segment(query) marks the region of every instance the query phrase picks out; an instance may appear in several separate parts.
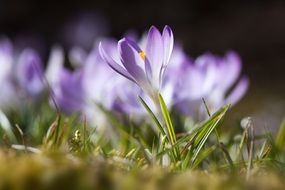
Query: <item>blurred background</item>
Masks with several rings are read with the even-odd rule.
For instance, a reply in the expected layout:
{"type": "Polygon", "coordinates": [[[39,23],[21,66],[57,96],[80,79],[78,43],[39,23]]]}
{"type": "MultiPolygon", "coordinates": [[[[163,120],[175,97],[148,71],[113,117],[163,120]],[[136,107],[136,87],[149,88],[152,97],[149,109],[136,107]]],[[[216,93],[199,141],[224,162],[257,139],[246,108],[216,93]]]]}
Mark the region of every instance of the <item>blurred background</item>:
{"type": "MultiPolygon", "coordinates": [[[[228,50],[233,50],[239,53],[243,61],[243,74],[249,76],[250,86],[248,93],[234,109],[231,113],[232,118],[240,118],[246,116],[251,116],[257,127],[269,129],[277,129],[285,112],[285,15],[285,2],[269,0],[236,1],[230,0],[213,1],[209,0],[177,1],[166,0],[148,1],[114,1],[108,0],[100,1],[92,0],[88,1],[80,0],[43,1],[33,0],[0,0],[0,33],[9,36],[20,44],[27,40],[38,49],[47,60],[50,47],[56,43],[64,44],[67,49],[73,43],[63,34],[72,29],[72,22],[79,18],[79,14],[99,21],[102,29],[90,28],[96,34],[106,33],[119,39],[125,32],[131,29],[142,33],[152,25],[162,28],[165,24],[170,25],[174,31],[176,41],[182,42],[187,53],[194,58],[205,52],[210,52],[222,55],[228,50]],[[38,44],[45,44],[44,46],[38,44]]],[[[93,25],[92,21],[85,26],[93,25]]]]}

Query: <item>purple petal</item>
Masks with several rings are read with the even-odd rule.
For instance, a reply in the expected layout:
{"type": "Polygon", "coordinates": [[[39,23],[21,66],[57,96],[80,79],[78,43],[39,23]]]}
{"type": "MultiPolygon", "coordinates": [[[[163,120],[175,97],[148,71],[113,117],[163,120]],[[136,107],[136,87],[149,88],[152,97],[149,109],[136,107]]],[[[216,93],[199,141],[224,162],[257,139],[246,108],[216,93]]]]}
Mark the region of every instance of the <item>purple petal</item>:
{"type": "Polygon", "coordinates": [[[130,45],[126,39],[123,39],[119,41],[118,46],[119,51],[121,56],[121,60],[123,64],[126,69],[130,74],[137,82],[137,83],[141,84],[146,82],[146,78],[145,74],[143,70],[139,65],[143,65],[144,63],[144,61],[139,54],[139,53],[131,44],[130,45]]]}
{"type": "Polygon", "coordinates": [[[205,76],[201,73],[197,67],[193,66],[189,66],[189,68],[185,74],[183,78],[183,84],[181,84],[181,88],[182,88],[178,95],[180,97],[183,99],[184,98],[191,99],[189,100],[195,99],[201,97],[205,95],[205,93],[203,89],[200,89],[203,87],[204,83],[205,76]]]}
{"type": "Polygon", "coordinates": [[[83,81],[84,91],[87,93],[85,98],[90,104],[99,103],[106,108],[110,108],[112,103],[115,98],[116,94],[113,90],[116,87],[120,85],[120,81],[126,81],[132,83],[134,83],[122,77],[118,74],[114,74],[109,67],[99,55],[97,48],[93,48],[95,49],[91,52],[82,68],[84,73],[83,74],[83,81]]]}
{"type": "Polygon", "coordinates": [[[132,76],[121,66],[116,62],[109,56],[108,56],[103,47],[102,43],[100,41],[99,47],[99,51],[102,58],[105,62],[107,62],[108,65],[114,70],[128,79],[134,82],[136,82],[132,76]]]}
{"type": "Polygon", "coordinates": [[[222,66],[223,73],[221,73],[221,83],[220,85],[226,90],[230,88],[235,82],[238,78],[240,74],[241,70],[241,62],[240,58],[237,54],[233,52],[228,52],[230,53],[227,53],[223,61],[222,66]],[[225,78],[223,77],[226,77],[226,80],[224,80],[225,78]]]}
{"type": "Polygon", "coordinates": [[[12,73],[12,62],[13,54],[12,56],[13,50],[12,45],[10,41],[7,39],[5,38],[0,40],[0,63],[1,67],[0,72],[0,82],[8,78],[12,73]]]}
{"type": "Polygon", "coordinates": [[[145,61],[145,71],[148,81],[151,82],[152,78],[152,69],[149,61],[146,57],[144,63],[145,61]]]}
{"type": "Polygon", "coordinates": [[[81,97],[80,93],[78,92],[81,92],[83,88],[82,87],[82,76],[83,78],[82,71],[80,70],[76,70],[76,71],[72,73],[69,71],[65,69],[61,71],[61,77],[60,86],[63,91],[67,94],[77,98],[81,97]]]}
{"type": "Polygon", "coordinates": [[[63,68],[64,60],[64,54],[62,48],[58,46],[56,46],[52,48],[48,62],[46,71],[45,75],[48,82],[51,87],[55,86],[59,81],[59,79],[60,73],[63,68]]]}
{"type": "Polygon", "coordinates": [[[137,43],[133,41],[128,38],[122,38],[125,40],[139,53],[142,52],[141,48],[139,47],[137,43]]]}
{"type": "Polygon", "coordinates": [[[235,104],[244,96],[248,88],[249,84],[249,80],[245,77],[243,77],[238,83],[233,90],[226,99],[226,103],[235,104]]]}
{"type": "Polygon", "coordinates": [[[60,73],[60,84],[54,88],[54,98],[57,104],[60,108],[61,110],[67,114],[71,114],[75,112],[77,112],[81,110],[85,104],[84,97],[85,97],[85,93],[83,89],[82,82],[82,70],[78,70],[73,73],[65,69],[63,69],[60,73]]]}
{"type": "Polygon", "coordinates": [[[196,68],[198,69],[202,76],[203,84],[200,88],[201,91],[205,93],[209,93],[212,89],[216,81],[217,77],[216,59],[213,55],[209,54],[205,54],[201,56],[200,56],[196,59],[195,64],[196,68]]]}
{"type": "Polygon", "coordinates": [[[162,36],[164,51],[164,58],[163,63],[164,65],[168,64],[169,61],[172,53],[174,41],[173,33],[170,27],[169,26],[165,26],[163,31],[162,36]]]}
{"type": "Polygon", "coordinates": [[[164,52],[162,37],[159,31],[156,27],[152,26],[149,31],[148,33],[146,45],[146,59],[147,57],[151,65],[153,74],[153,81],[158,82],[159,82],[160,77],[160,73],[164,58],[163,52],[164,52]]]}

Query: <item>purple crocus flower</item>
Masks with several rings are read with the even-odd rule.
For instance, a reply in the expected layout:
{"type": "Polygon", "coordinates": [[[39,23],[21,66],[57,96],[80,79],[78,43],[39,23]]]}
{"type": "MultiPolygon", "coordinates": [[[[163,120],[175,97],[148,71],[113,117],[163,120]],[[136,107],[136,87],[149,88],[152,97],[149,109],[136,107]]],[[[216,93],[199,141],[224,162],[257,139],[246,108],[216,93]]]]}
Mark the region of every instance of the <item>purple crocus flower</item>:
{"type": "Polygon", "coordinates": [[[13,54],[13,50],[11,42],[8,39],[4,38],[5,39],[1,39],[0,44],[0,61],[1,65],[0,74],[0,82],[6,80],[9,76],[10,75],[12,70],[13,54]]]}
{"type": "MultiPolygon", "coordinates": [[[[120,80],[126,80],[118,75],[114,75],[109,67],[102,59],[97,48],[95,48],[85,55],[84,59],[79,59],[78,66],[74,68],[74,71],[68,70],[63,66],[63,52],[58,46],[52,51],[46,75],[52,89],[51,96],[60,110],[69,115],[75,113],[79,113],[82,117],[86,119],[90,126],[98,126],[96,127],[106,126],[108,122],[107,119],[98,105],[102,105],[105,109],[111,110],[114,100],[116,97],[116,93],[114,93],[114,87],[119,86],[120,80]]],[[[78,54],[74,51],[82,51],[76,48],[72,48],[73,53],[78,54]]]]}
{"type": "Polygon", "coordinates": [[[6,38],[2,38],[0,41],[0,63],[1,67],[0,72],[0,90],[1,88],[0,97],[0,108],[1,110],[5,110],[9,108],[14,106],[16,103],[17,98],[16,95],[16,90],[15,86],[12,81],[13,52],[12,43],[6,38]]]}
{"type": "Polygon", "coordinates": [[[156,99],[156,95],[159,90],[161,86],[164,72],[166,67],[168,63],[172,52],[173,46],[173,35],[172,31],[169,26],[165,26],[162,35],[156,27],[152,26],[149,31],[147,37],[146,46],[143,50],[137,43],[126,38],[121,39],[118,43],[118,49],[120,61],[113,59],[105,49],[104,45],[101,43],[99,46],[99,50],[102,57],[109,65],[112,68],[117,72],[135,83],[147,93],[153,100],[156,99]]]}
{"type": "Polygon", "coordinates": [[[219,74],[216,81],[216,85],[212,93],[210,97],[209,95],[209,100],[214,103],[214,107],[220,106],[223,104],[235,104],[243,97],[246,92],[248,88],[249,83],[248,78],[244,76],[240,78],[241,68],[241,62],[240,58],[236,53],[232,52],[228,52],[224,57],[219,60],[218,61],[217,67],[216,67],[219,74]]]}
{"type": "Polygon", "coordinates": [[[1,66],[0,77],[0,85],[1,89],[0,98],[0,109],[12,108],[23,104],[23,100],[32,97],[31,102],[42,93],[44,89],[44,85],[42,79],[43,72],[42,63],[38,54],[36,51],[29,48],[25,48],[18,52],[13,46],[11,42],[6,38],[2,38],[0,41],[0,62],[1,66]]]}
{"type": "Polygon", "coordinates": [[[241,61],[238,55],[233,52],[229,52],[223,57],[219,57],[208,53],[201,56],[193,61],[189,61],[188,64],[184,64],[183,68],[180,72],[180,78],[177,87],[175,96],[177,100],[177,106],[180,111],[193,116],[202,112],[205,114],[205,108],[202,102],[202,98],[204,98],[211,112],[216,111],[221,106],[225,104],[235,104],[240,100],[245,93],[248,87],[248,81],[247,77],[243,77],[239,80],[241,68],[241,61]]]}
{"type": "Polygon", "coordinates": [[[53,106],[57,106],[60,110],[69,115],[82,110],[84,106],[85,102],[84,97],[85,97],[85,93],[82,86],[83,76],[83,72],[82,68],[72,71],[68,69],[64,68],[64,52],[60,46],[54,46],[51,50],[50,56],[48,62],[47,68],[45,74],[48,83],[50,88],[50,102],[53,106]]]}
{"type": "Polygon", "coordinates": [[[84,96],[85,98],[84,90],[82,87],[82,70],[78,70],[74,72],[72,72],[66,69],[62,69],[60,73],[60,80],[59,85],[55,86],[54,85],[53,92],[53,97],[56,102],[58,107],[66,114],[70,114],[81,111],[85,103],[85,101],[84,96]]]}
{"type": "Polygon", "coordinates": [[[116,93],[114,92],[114,88],[117,87],[122,87],[122,83],[124,79],[123,79],[117,76],[119,75],[114,75],[110,69],[103,61],[98,53],[97,49],[95,49],[87,59],[85,64],[83,68],[84,70],[84,87],[86,91],[88,96],[87,99],[94,104],[94,103],[103,105],[106,109],[111,109],[113,103],[116,97],[116,93]]]}
{"type": "MultiPolygon", "coordinates": [[[[125,78],[118,76],[120,75],[114,75],[119,77],[112,81],[113,84],[116,80],[116,84],[113,88],[112,94],[116,98],[113,102],[113,109],[123,114],[132,115],[132,118],[136,118],[136,120],[141,121],[147,114],[146,110],[143,108],[138,100],[138,96],[142,97],[149,107],[155,112],[159,111],[151,98],[135,83],[125,78]]],[[[160,84],[160,92],[164,98],[165,101],[169,109],[173,104],[174,100],[173,102],[174,86],[173,81],[166,79],[160,84]]],[[[108,40],[104,42],[104,50],[109,53],[107,54],[111,57],[117,62],[120,62],[120,55],[118,54],[117,45],[113,40],[108,40]]],[[[134,41],[138,41],[138,45],[143,49],[146,49],[147,35],[143,35],[143,36],[139,41],[136,36],[136,35],[131,34],[126,35],[126,39],[134,41]]],[[[180,64],[180,56],[179,51],[173,51],[177,53],[174,58],[172,54],[169,62],[178,61],[174,64],[180,64]]]]}

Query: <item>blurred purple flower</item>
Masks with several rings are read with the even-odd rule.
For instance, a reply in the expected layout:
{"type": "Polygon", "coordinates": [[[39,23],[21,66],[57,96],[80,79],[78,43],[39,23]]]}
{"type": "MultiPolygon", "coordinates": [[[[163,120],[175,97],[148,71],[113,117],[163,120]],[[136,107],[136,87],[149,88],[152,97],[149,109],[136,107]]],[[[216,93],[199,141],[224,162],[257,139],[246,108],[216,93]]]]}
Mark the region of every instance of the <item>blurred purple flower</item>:
{"type": "Polygon", "coordinates": [[[11,106],[15,104],[16,98],[15,87],[12,82],[12,78],[13,50],[11,42],[7,39],[3,37],[0,41],[0,63],[1,67],[0,72],[0,90],[1,88],[0,95],[0,109],[6,109],[9,107],[13,107],[11,106]]]}
{"type": "Polygon", "coordinates": [[[0,61],[1,65],[0,74],[0,81],[2,81],[6,79],[11,73],[13,59],[12,54],[13,54],[13,50],[11,42],[7,39],[3,38],[5,39],[1,39],[0,44],[0,61]]]}
{"type": "Polygon", "coordinates": [[[117,72],[135,83],[145,91],[152,99],[156,99],[156,95],[159,90],[161,86],[164,72],[166,67],[168,63],[172,52],[173,46],[173,36],[172,31],[169,26],[165,26],[162,35],[156,27],[152,26],[149,31],[147,36],[145,49],[140,48],[138,44],[126,38],[121,39],[118,43],[118,49],[119,53],[120,61],[114,60],[105,49],[104,45],[101,43],[99,46],[99,50],[102,57],[109,65],[112,68],[117,72]]]}
{"type": "Polygon", "coordinates": [[[32,96],[36,96],[43,92],[44,88],[43,77],[43,66],[41,60],[39,56],[34,50],[30,49],[25,49],[20,55],[18,60],[17,67],[17,78],[21,87],[28,95],[32,96]]]}
{"type": "MultiPolygon", "coordinates": [[[[109,126],[110,124],[106,115],[101,108],[101,105],[105,110],[113,111],[114,103],[118,95],[116,88],[123,88],[124,81],[128,81],[119,75],[115,75],[108,66],[102,59],[98,52],[98,48],[94,48],[87,56],[84,63],[82,64],[82,68],[84,73],[83,80],[83,87],[86,94],[85,98],[86,102],[86,105],[82,111],[82,114],[90,124],[90,125],[99,127],[104,126],[109,126]]],[[[116,49],[115,42],[111,40],[108,40],[108,48],[111,55],[115,53],[116,49]]]]}
{"type": "Polygon", "coordinates": [[[84,100],[85,96],[84,90],[82,86],[83,76],[83,69],[78,69],[74,71],[64,68],[64,54],[63,49],[59,46],[54,46],[51,50],[45,74],[45,76],[49,85],[50,101],[53,107],[57,107],[58,108],[65,113],[69,115],[82,110],[84,106],[85,102],[84,100]]]}
{"type": "Polygon", "coordinates": [[[248,78],[243,76],[241,79],[239,79],[241,71],[241,67],[242,67],[240,58],[236,53],[232,52],[228,52],[219,62],[218,66],[217,64],[217,69],[219,72],[217,83],[215,90],[213,90],[212,97],[208,98],[211,100],[212,99],[217,102],[221,102],[217,104],[220,106],[223,104],[228,103],[233,104],[237,103],[243,96],[246,92],[249,84],[248,78]],[[219,101],[219,96],[222,100],[224,97],[224,101],[219,101]]]}
{"type": "Polygon", "coordinates": [[[72,72],[66,69],[62,69],[59,76],[60,78],[59,84],[53,88],[54,95],[53,99],[54,98],[61,111],[62,111],[67,114],[71,114],[79,111],[82,110],[85,103],[85,95],[84,90],[82,86],[82,80],[83,76],[82,74],[82,70],[78,70],[74,72],[72,72]]]}
{"type": "MultiPolygon", "coordinates": [[[[80,59],[80,64],[72,72],[63,67],[63,51],[58,47],[53,49],[50,59],[46,74],[46,76],[52,88],[53,93],[51,96],[60,110],[67,114],[79,113],[82,117],[86,118],[87,122],[92,126],[102,126],[106,125],[107,119],[98,105],[102,105],[105,109],[111,110],[113,105],[114,100],[116,97],[116,93],[114,93],[114,87],[118,85],[123,78],[118,75],[114,75],[108,65],[104,62],[99,54],[98,49],[94,48],[91,52],[87,53],[84,59],[80,59]]],[[[82,51],[76,48],[72,48],[73,53],[78,54],[74,51],[82,51]]],[[[116,44],[113,41],[112,44],[116,44]]]]}
{"type": "Polygon", "coordinates": [[[0,41],[0,62],[1,66],[0,77],[0,88],[2,89],[0,93],[0,108],[2,109],[11,108],[23,103],[22,99],[26,99],[32,97],[33,101],[42,93],[44,89],[44,85],[42,80],[43,74],[43,69],[42,63],[39,56],[37,52],[31,49],[27,48],[24,49],[18,53],[15,49],[10,41],[6,38],[2,38],[0,41]]]}
{"type": "Polygon", "coordinates": [[[211,112],[215,111],[224,104],[235,104],[241,99],[246,92],[249,84],[247,77],[243,77],[239,80],[241,68],[241,61],[238,55],[233,52],[228,52],[224,57],[220,57],[209,54],[205,54],[199,57],[193,62],[190,61],[185,65],[180,73],[180,78],[178,82],[178,89],[175,90],[176,94],[175,95],[178,101],[177,106],[181,111],[189,115],[198,114],[202,112],[205,113],[205,108],[202,102],[202,98],[204,98],[211,112]]]}
{"type": "Polygon", "coordinates": [[[113,103],[115,98],[116,98],[116,94],[114,91],[115,86],[120,86],[120,83],[121,85],[123,79],[118,76],[119,75],[114,75],[111,70],[108,66],[102,59],[99,53],[97,48],[94,48],[90,53],[86,59],[86,60],[83,66],[84,74],[83,84],[87,95],[87,100],[94,104],[94,103],[103,105],[106,109],[111,109],[113,103]]]}

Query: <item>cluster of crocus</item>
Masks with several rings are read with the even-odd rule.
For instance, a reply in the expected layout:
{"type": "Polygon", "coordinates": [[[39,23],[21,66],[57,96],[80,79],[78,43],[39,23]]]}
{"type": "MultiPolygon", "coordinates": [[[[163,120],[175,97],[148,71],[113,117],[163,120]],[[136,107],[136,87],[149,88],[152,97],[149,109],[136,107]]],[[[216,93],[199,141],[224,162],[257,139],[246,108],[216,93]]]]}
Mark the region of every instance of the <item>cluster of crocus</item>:
{"type": "Polygon", "coordinates": [[[89,51],[80,46],[72,47],[67,55],[73,69],[64,68],[65,57],[62,48],[58,47],[52,48],[45,72],[39,56],[33,49],[25,49],[16,54],[13,50],[11,43],[4,38],[0,43],[0,60],[2,67],[0,71],[0,86],[2,90],[0,97],[0,108],[2,109],[10,103],[19,101],[20,97],[37,98],[49,85],[50,99],[50,104],[67,114],[79,113],[83,117],[92,125],[98,127],[106,125],[107,119],[104,110],[127,115],[132,115],[138,118],[144,118],[146,112],[137,99],[140,95],[155,112],[158,107],[158,93],[162,95],[169,109],[174,109],[185,115],[194,117],[205,116],[205,110],[202,99],[203,97],[212,113],[225,103],[235,104],[246,92],[248,85],[247,77],[240,77],[241,61],[237,53],[229,52],[221,57],[208,53],[194,59],[187,56],[182,47],[174,42],[173,32],[169,26],[165,26],[162,33],[153,25],[140,41],[128,36],[118,41],[110,38],[105,38],[99,43],[95,43],[94,47],[89,51]],[[48,86],[43,82],[47,81],[48,86]],[[114,70],[121,75],[116,74],[114,70]]]}
{"type": "Polygon", "coordinates": [[[116,58],[107,53],[104,47],[104,44],[100,44],[99,49],[102,57],[109,66],[114,70],[137,85],[137,87],[132,85],[131,89],[121,88],[124,96],[120,96],[121,105],[127,113],[131,113],[135,110],[139,112],[143,113],[143,109],[136,100],[138,95],[142,96],[147,94],[152,101],[148,100],[148,104],[156,103],[157,93],[161,93],[165,98],[167,105],[171,108],[176,109],[189,116],[205,116],[206,111],[202,99],[203,97],[206,101],[208,108],[213,112],[222,105],[227,103],[234,104],[244,95],[248,87],[248,81],[246,77],[243,77],[236,83],[239,78],[241,69],[241,61],[238,55],[233,52],[229,52],[223,57],[216,56],[208,53],[201,56],[194,60],[187,56],[179,45],[174,45],[173,34],[171,28],[166,26],[161,34],[158,29],[152,26],[145,38],[138,42],[133,41],[127,38],[122,39],[117,43],[118,48],[116,58]]]}

